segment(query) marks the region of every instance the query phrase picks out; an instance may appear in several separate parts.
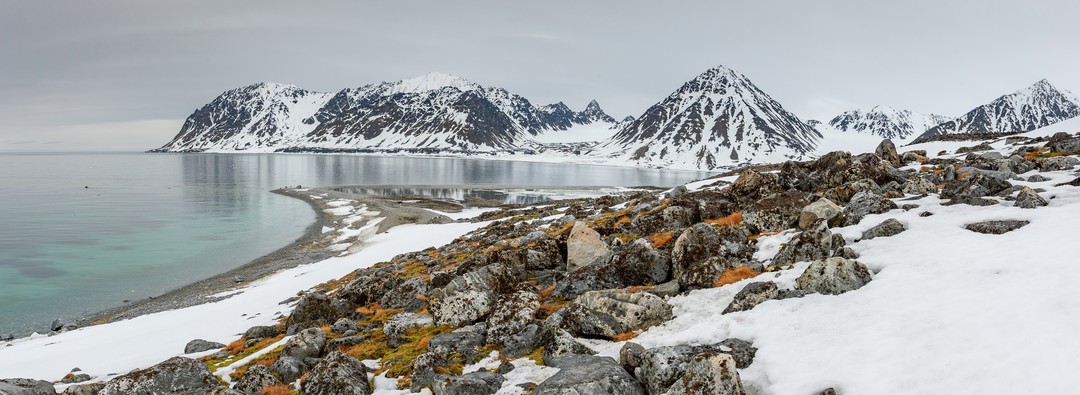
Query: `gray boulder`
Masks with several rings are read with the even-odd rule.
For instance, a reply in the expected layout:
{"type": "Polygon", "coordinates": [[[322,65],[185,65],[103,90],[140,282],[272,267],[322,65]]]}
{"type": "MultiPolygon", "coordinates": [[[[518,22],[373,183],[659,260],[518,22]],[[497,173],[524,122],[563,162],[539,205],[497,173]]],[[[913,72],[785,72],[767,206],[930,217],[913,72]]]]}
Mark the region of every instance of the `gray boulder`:
{"type": "Polygon", "coordinates": [[[1013,206],[1022,208],[1033,209],[1039,207],[1047,206],[1049,203],[1029,187],[1024,186],[1019,192],[1013,206]]]}
{"type": "Polygon", "coordinates": [[[454,353],[458,353],[467,360],[471,361],[478,357],[477,349],[485,345],[485,340],[484,336],[476,332],[464,331],[457,331],[449,333],[436,335],[431,338],[428,344],[428,350],[437,354],[448,356],[454,353]]]}
{"type": "Polygon", "coordinates": [[[905,182],[903,185],[903,192],[906,194],[924,196],[936,192],[937,188],[934,183],[922,177],[913,177],[905,182]]]}
{"type": "Polygon", "coordinates": [[[567,272],[572,272],[583,267],[605,264],[611,255],[611,251],[603,241],[598,233],[590,228],[583,221],[576,221],[567,239],[567,272]]]}
{"type": "Polygon", "coordinates": [[[1038,164],[1043,171],[1051,171],[1068,170],[1080,164],[1080,159],[1069,156],[1058,156],[1054,157],[1045,158],[1038,160],[1038,164]]]}
{"type": "Polygon", "coordinates": [[[894,143],[889,139],[885,139],[879,144],[875,150],[875,155],[897,167],[902,165],[903,163],[894,143]]]}
{"type": "Polygon", "coordinates": [[[498,290],[512,288],[517,282],[504,266],[497,265],[490,265],[457,277],[452,280],[444,288],[433,290],[430,295],[431,301],[431,311],[437,324],[458,327],[475,322],[491,313],[494,309],[498,290]]]}
{"type": "Polygon", "coordinates": [[[802,208],[809,204],[805,193],[792,190],[771,195],[755,201],[742,213],[743,220],[749,225],[761,232],[782,230],[794,227],[800,216],[802,208]]]}
{"type": "Polygon", "coordinates": [[[417,296],[426,295],[430,289],[428,282],[418,277],[413,277],[395,286],[387,289],[385,293],[379,302],[382,308],[395,309],[402,309],[408,312],[415,312],[427,307],[427,302],[417,296]]]}
{"type": "Polygon", "coordinates": [[[825,294],[839,294],[860,288],[871,281],[871,275],[866,266],[859,262],[840,257],[834,257],[815,261],[796,279],[797,289],[825,294]]]}
{"type": "Polygon", "coordinates": [[[264,365],[255,364],[248,369],[245,373],[236,383],[233,388],[243,393],[254,394],[258,394],[264,388],[276,385],[281,385],[282,383],[273,373],[271,369],[264,365]]]}
{"type": "Polygon", "coordinates": [[[373,392],[367,376],[368,370],[360,361],[347,354],[337,351],[333,351],[327,357],[315,366],[308,377],[302,384],[300,390],[300,395],[369,395],[373,392]]]}
{"type": "MultiPolygon", "coordinates": [[[[98,395],[105,386],[105,383],[87,383],[85,384],[77,384],[69,386],[61,393],[64,395],[98,395]]],[[[0,393],[8,394],[7,393],[0,389],[0,393]]]]}
{"type": "Polygon", "coordinates": [[[1046,145],[1053,152],[1080,153],[1080,137],[1076,137],[1064,132],[1059,132],[1054,135],[1046,145]]]}
{"type": "Polygon", "coordinates": [[[844,212],[845,217],[843,222],[844,226],[854,225],[858,223],[867,215],[884,213],[890,210],[898,208],[896,204],[880,195],[864,191],[856,194],[852,197],[850,203],[845,207],[844,212]]]}
{"type": "Polygon", "coordinates": [[[203,395],[221,386],[205,364],[193,359],[182,357],[174,357],[149,368],[135,371],[115,378],[107,382],[99,395],[152,395],[165,394],[188,395],[203,395]]]}
{"type": "Polygon", "coordinates": [[[721,352],[728,354],[734,359],[737,368],[743,369],[751,365],[756,355],[757,348],[755,348],[751,342],[735,338],[731,338],[725,340],[714,346],[721,352]]]}
{"type": "Polygon", "coordinates": [[[282,356],[276,361],[270,365],[270,369],[279,376],[283,382],[293,382],[300,378],[304,372],[308,369],[308,366],[300,359],[288,356],[282,356]]]}
{"type": "Polygon", "coordinates": [[[626,371],[632,374],[635,372],[636,368],[640,366],[644,355],[646,353],[646,349],[642,346],[636,343],[628,341],[621,348],[619,354],[619,363],[626,371]]]}
{"type": "Polygon", "coordinates": [[[516,356],[526,353],[534,348],[537,341],[538,326],[534,319],[540,306],[540,298],[536,293],[528,291],[518,291],[513,293],[500,296],[495,309],[487,320],[487,342],[503,346],[503,352],[509,356],[516,356]]]}
{"type": "Polygon", "coordinates": [[[505,379],[502,375],[497,373],[484,371],[478,371],[459,376],[442,375],[435,380],[433,387],[434,394],[439,395],[490,395],[496,393],[500,388],[505,379]]]}
{"type": "Polygon", "coordinates": [[[843,209],[839,205],[828,199],[822,198],[806,206],[799,212],[798,223],[799,228],[804,230],[808,229],[815,224],[818,220],[822,220],[829,224],[835,218],[842,213],[843,209]]]}
{"type": "Polygon", "coordinates": [[[408,312],[402,312],[393,316],[384,323],[383,327],[383,331],[390,339],[391,347],[399,341],[406,331],[415,328],[435,325],[435,321],[431,316],[408,312]]]}
{"type": "Polygon", "coordinates": [[[309,328],[301,331],[287,341],[282,348],[281,355],[295,358],[300,360],[311,357],[318,357],[327,343],[327,334],[318,328],[309,328]]]}
{"type": "Polygon", "coordinates": [[[543,338],[542,339],[544,349],[542,359],[545,364],[550,365],[560,358],[569,355],[595,355],[597,352],[591,349],[577,341],[571,334],[562,329],[554,329],[552,334],[543,338]]]}
{"type": "Polygon", "coordinates": [[[539,384],[531,394],[535,395],[646,395],[644,388],[611,357],[601,357],[573,355],[558,359],[553,366],[561,369],[557,373],[539,384]]]}
{"type": "Polygon", "coordinates": [[[184,354],[188,354],[211,350],[224,348],[226,346],[223,344],[209,341],[201,339],[196,339],[187,343],[184,350],[184,354]]]}
{"type": "Polygon", "coordinates": [[[342,317],[351,315],[354,311],[345,300],[329,297],[321,293],[314,292],[305,294],[299,301],[286,322],[287,334],[294,334],[301,330],[308,328],[315,328],[330,325],[342,317]]]}
{"type": "Polygon", "coordinates": [[[867,240],[879,237],[889,237],[900,233],[906,230],[906,226],[894,218],[890,218],[864,232],[861,238],[863,240],[867,240]]]}
{"type": "Polygon", "coordinates": [[[624,290],[603,290],[587,292],[576,299],[567,309],[566,322],[572,333],[582,336],[597,336],[611,339],[619,334],[650,327],[672,319],[672,307],[660,297],[644,292],[630,293],[624,290]]]}
{"type": "Polygon", "coordinates": [[[976,233],[991,234],[1003,234],[1023,227],[1029,224],[1031,221],[1021,220],[998,220],[994,221],[986,221],[975,223],[965,225],[965,228],[976,233]]]}
{"type": "Polygon", "coordinates": [[[341,334],[351,331],[354,333],[359,332],[362,328],[354,320],[347,318],[342,318],[337,321],[334,324],[331,328],[333,332],[341,334]]]}
{"type": "Polygon", "coordinates": [[[686,365],[683,375],[675,381],[668,391],[668,395],[745,395],[734,359],[729,354],[714,352],[703,352],[693,356],[686,365]]]}
{"type": "Polygon", "coordinates": [[[258,339],[275,337],[280,333],[276,326],[253,326],[244,333],[243,337],[247,339],[258,339]]]}
{"type": "Polygon", "coordinates": [[[677,238],[672,251],[673,260],[672,267],[672,276],[683,289],[695,289],[712,287],[715,280],[724,270],[732,267],[733,263],[728,260],[722,251],[724,247],[717,232],[711,225],[700,223],[687,229],[677,238]]]}
{"type": "Polygon", "coordinates": [[[770,266],[783,267],[798,262],[822,259],[832,256],[844,247],[846,243],[842,236],[831,232],[823,220],[819,220],[815,224],[799,234],[783,245],[771,261],[770,266]]]}
{"type": "Polygon", "coordinates": [[[7,395],[55,395],[56,391],[51,383],[46,381],[22,378],[14,378],[12,379],[0,379],[0,394],[7,395]]]}
{"type": "Polygon", "coordinates": [[[748,284],[734,296],[733,300],[722,313],[724,314],[749,310],[766,301],[779,298],[780,291],[774,282],[755,282],[748,284]]]}

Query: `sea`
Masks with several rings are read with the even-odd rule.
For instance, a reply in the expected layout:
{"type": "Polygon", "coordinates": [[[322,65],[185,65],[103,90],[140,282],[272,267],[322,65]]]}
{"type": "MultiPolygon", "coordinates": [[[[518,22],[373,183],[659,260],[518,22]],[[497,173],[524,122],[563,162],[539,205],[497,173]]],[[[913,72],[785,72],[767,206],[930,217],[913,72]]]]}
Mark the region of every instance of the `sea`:
{"type": "Polygon", "coordinates": [[[24,153],[0,153],[0,335],[24,336],[33,332],[46,333],[54,320],[72,320],[161,293],[235,268],[297,240],[316,217],[308,204],[269,192],[280,187],[348,185],[456,185],[469,184],[559,186],[672,186],[709,176],[701,172],[586,165],[476,159],[286,154],[24,153]]]}

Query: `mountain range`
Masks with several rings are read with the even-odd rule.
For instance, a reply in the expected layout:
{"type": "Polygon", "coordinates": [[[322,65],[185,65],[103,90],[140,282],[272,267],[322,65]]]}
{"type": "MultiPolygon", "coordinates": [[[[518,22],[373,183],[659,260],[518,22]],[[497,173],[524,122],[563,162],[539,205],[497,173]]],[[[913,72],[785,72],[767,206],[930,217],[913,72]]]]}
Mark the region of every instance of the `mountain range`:
{"type": "Polygon", "coordinates": [[[191,114],[176,137],[153,152],[337,152],[471,156],[534,155],[552,151],[568,157],[642,166],[709,170],[745,164],[808,159],[816,156],[824,131],[890,138],[899,143],[920,142],[937,135],[976,132],[1024,132],[1080,115],[1080,100],[1067,91],[1057,89],[1045,80],[994,100],[956,118],[911,112],[882,105],[843,112],[825,123],[811,120],[804,122],[755,85],[746,76],[721,65],[702,72],[638,116],[617,121],[594,100],[579,112],[561,102],[537,106],[525,98],[498,87],[485,87],[462,78],[438,72],[400,81],[376,83],[332,93],[308,91],[291,85],[260,83],[227,91],[191,114]]]}

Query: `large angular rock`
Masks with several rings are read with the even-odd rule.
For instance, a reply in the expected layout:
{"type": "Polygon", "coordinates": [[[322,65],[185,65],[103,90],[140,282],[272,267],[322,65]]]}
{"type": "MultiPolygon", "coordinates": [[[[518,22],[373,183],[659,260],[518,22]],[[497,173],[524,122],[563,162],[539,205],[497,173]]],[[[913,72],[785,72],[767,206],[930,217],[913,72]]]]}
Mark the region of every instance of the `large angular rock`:
{"type": "Polygon", "coordinates": [[[278,360],[271,364],[270,369],[279,376],[280,376],[283,382],[293,382],[300,378],[305,371],[310,367],[301,360],[290,356],[281,356],[278,360]]]}
{"type": "Polygon", "coordinates": [[[395,276],[377,275],[369,271],[360,270],[356,272],[357,276],[343,287],[337,294],[339,297],[349,301],[359,306],[364,306],[378,302],[390,291],[400,285],[403,280],[395,276]]]}
{"type": "Polygon", "coordinates": [[[403,312],[395,315],[386,321],[383,326],[383,331],[390,339],[392,344],[397,342],[404,333],[410,329],[421,327],[430,326],[435,324],[434,320],[431,316],[407,312],[403,312]]]}
{"type": "Polygon", "coordinates": [[[56,391],[51,383],[46,381],[22,378],[14,378],[12,379],[0,379],[0,394],[7,395],[55,395],[56,391]]]}
{"type": "Polygon", "coordinates": [[[805,193],[797,191],[790,190],[786,192],[770,195],[754,202],[742,214],[743,220],[753,228],[760,232],[782,230],[794,227],[799,218],[802,208],[809,204],[805,193]]]}
{"type": "Polygon", "coordinates": [[[305,358],[318,357],[327,343],[327,334],[318,328],[309,328],[301,331],[289,339],[282,348],[281,355],[295,358],[301,360],[305,358]]]}
{"type": "Polygon", "coordinates": [[[673,258],[672,275],[683,289],[695,289],[712,287],[715,280],[725,270],[734,266],[722,251],[724,247],[716,230],[710,225],[702,223],[690,227],[677,238],[672,251],[673,258]]]}
{"type": "Polygon", "coordinates": [[[273,326],[253,326],[244,333],[243,337],[247,339],[258,339],[269,338],[277,336],[280,332],[277,327],[273,326]]]}
{"type": "Polygon", "coordinates": [[[567,239],[567,271],[572,272],[584,267],[605,264],[611,255],[611,251],[603,241],[598,233],[590,228],[583,221],[577,221],[574,225],[567,239]]]}
{"type": "Polygon", "coordinates": [[[823,220],[827,223],[832,223],[831,221],[843,212],[843,208],[826,198],[822,198],[804,207],[800,212],[798,219],[798,224],[799,228],[804,230],[808,229],[812,226],[819,220],[823,220]]]}
{"type": "Polygon", "coordinates": [[[548,365],[552,364],[560,358],[569,355],[595,355],[597,352],[591,349],[577,341],[571,334],[561,329],[554,329],[552,334],[547,336],[541,336],[541,340],[544,350],[542,358],[543,362],[548,365]]]}
{"type": "Polygon", "coordinates": [[[504,267],[500,265],[489,265],[475,271],[456,277],[441,289],[433,290],[429,296],[432,300],[431,310],[437,324],[458,327],[475,322],[491,313],[494,309],[497,295],[513,289],[517,282],[513,275],[504,267]]]}
{"type": "Polygon", "coordinates": [[[868,192],[859,192],[852,197],[850,203],[844,208],[844,226],[854,225],[860,222],[866,215],[883,213],[893,209],[898,208],[896,204],[880,195],[868,192]]]}
{"type": "Polygon", "coordinates": [[[140,370],[117,377],[107,382],[99,395],[152,395],[165,394],[188,395],[203,395],[221,386],[205,364],[190,358],[180,357],[174,357],[149,368],[140,370]]]}
{"type": "Polygon", "coordinates": [[[315,366],[308,377],[301,385],[300,395],[370,395],[373,391],[367,377],[368,369],[358,360],[342,352],[333,351],[326,358],[315,366]]]}
{"type": "Polygon", "coordinates": [[[489,395],[494,394],[500,389],[502,384],[506,380],[503,376],[497,373],[484,371],[478,371],[459,376],[454,376],[444,375],[438,378],[434,381],[433,390],[435,394],[442,395],[489,395]]]}
{"type": "Polygon", "coordinates": [[[665,283],[670,277],[671,263],[668,253],[653,248],[649,242],[643,239],[637,239],[631,242],[615,248],[614,253],[609,264],[587,267],[568,274],[564,280],[558,281],[553,294],[569,299],[574,298],[587,291],[620,288],[642,285],[665,283]]]}
{"type": "Polygon", "coordinates": [[[418,277],[414,277],[403,282],[394,287],[388,289],[379,301],[380,307],[388,309],[402,309],[407,312],[416,312],[421,310],[427,306],[427,302],[418,296],[426,296],[430,289],[428,282],[418,277]]]}
{"type": "Polygon", "coordinates": [[[255,364],[249,368],[241,378],[236,383],[233,388],[243,393],[253,394],[257,394],[263,389],[270,386],[281,385],[281,381],[275,376],[270,368],[264,365],[255,364]]]}
{"type": "Polygon", "coordinates": [[[475,332],[467,331],[458,331],[449,333],[433,336],[428,343],[428,350],[434,353],[448,356],[454,353],[460,354],[467,360],[475,360],[478,356],[478,349],[485,344],[485,339],[483,335],[475,332]]]}
{"type": "Polygon", "coordinates": [[[894,143],[889,139],[884,139],[877,147],[874,152],[877,156],[895,166],[901,166],[903,163],[894,143]]]}
{"type": "Polygon", "coordinates": [[[303,329],[330,325],[342,317],[351,315],[353,310],[347,301],[327,296],[321,293],[315,292],[305,294],[299,301],[286,322],[287,334],[292,335],[303,329]]]}
{"type": "MultiPolygon", "coordinates": [[[[76,384],[67,387],[62,393],[64,395],[98,395],[105,386],[105,384],[97,382],[97,383],[76,384]]],[[[16,391],[15,393],[11,393],[11,395],[19,395],[16,391]]],[[[0,393],[8,394],[1,389],[0,393]]],[[[45,391],[41,393],[46,395],[45,391]]],[[[47,394],[52,395],[52,393],[47,393],[47,394]]]]}
{"type": "Polygon", "coordinates": [[[534,319],[540,306],[540,298],[536,293],[527,291],[518,291],[513,293],[500,296],[495,309],[487,320],[487,342],[503,346],[503,353],[511,357],[520,355],[533,349],[538,339],[537,333],[539,329],[534,319]]]}
{"type": "Polygon", "coordinates": [[[220,343],[214,342],[209,341],[201,339],[196,339],[189,342],[185,345],[184,353],[187,354],[218,349],[225,347],[225,345],[220,343]]]}
{"type": "Polygon", "coordinates": [[[1014,203],[1015,207],[1031,209],[1039,207],[1047,206],[1049,203],[1029,187],[1024,186],[1019,192],[1014,203]]]}
{"type": "Polygon", "coordinates": [[[825,294],[840,294],[860,288],[871,281],[871,275],[866,266],[859,262],[840,257],[835,257],[822,260],[815,261],[796,279],[797,289],[825,294]]]}
{"type": "Polygon", "coordinates": [[[793,238],[787,243],[783,245],[771,261],[771,266],[783,267],[798,262],[828,258],[844,247],[846,243],[842,236],[831,232],[823,220],[820,220],[793,238]]]}
{"type": "Polygon", "coordinates": [[[900,233],[906,230],[906,226],[894,218],[890,218],[864,232],[861,238],[863,240],[867,240],[879,237],[889,237],[900,233]]]}
{"type": "Polygon", "coordinates": [[[1051,157],[1038,160],[1039,167],[1044,171],[1051,171],[1068,170],[1080,164],[1080,159],[1069,156],[1059,156],[1055,157],[1051,157]]]}
{"type": "Polygon", "coordinates": [[[734,360],[729,354],[714,352],[704,352],[693,356],[687,364],[683,375],[673,384],[668,392],[669,395],[745,395],[734,360]]]}
{"type": "Polygon", "coordinates": [[[1059,132],[1052,136],[1046,145],[1053,152],[1076,153],[1080,153],[1080,137],[1076,137],[1064,132],[1059,132]]]}
{"type": "Polygon", "coordinates": [[[906,194],[924,196],[937,191],[936,185],[923,177],[913,177],[904,183],[903,188],[903,192],[906,194]]]}
{"type": "Polygon", "coordinates": [[[766,301],[779,298],[780,291],[774,282],[756,282],[748,284],[736,294],[733,300],[723,312],[725,314],[741,311],[749,310],[766,301]]]}
{"type": "Polygon", "coordinates": [[[568,308],[566,315],[566,323],[573,333],[580,336],[593,336],[611,339],[619,334],[649,327],[670,320],[672,316],[671,306],[660,297],[644,292],[630,293],[624,290],[605,290],[587,292],[576,299],[568,308]]]}
{"type": "Polygon", "coordinates": [[[574,355],[565,357],[559,359],[554,366],[560,369],[557,373],[539,384],[531,394],[535,395],[645,395],[646,393],[641,385],[615,361],[609,357],[599,357],[574,355]]]}
{"type": "Polygon", "coordinates": [[[994,221],[987,221],[969,224],[965,225],[965,228],[976,233],[991,234],[1003,234],[1020,228],[1029,224],[1031,221],[1023,220],[998,220],[994,221]]]}

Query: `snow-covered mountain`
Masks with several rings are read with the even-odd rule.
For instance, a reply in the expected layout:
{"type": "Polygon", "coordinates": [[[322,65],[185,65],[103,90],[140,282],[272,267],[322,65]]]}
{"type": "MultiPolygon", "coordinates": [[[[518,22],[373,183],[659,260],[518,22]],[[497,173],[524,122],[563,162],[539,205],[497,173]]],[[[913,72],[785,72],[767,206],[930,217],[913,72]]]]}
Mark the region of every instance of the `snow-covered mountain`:
{"type": "Polygon", "coordinates": [[[831,119],[827,124],[837,131],[870,134],[884,138],[888,138],[898,142],[906,141],[922,134],[934,126],[950,120],[949,117],[932,114],[920,114],[905,110],[899,110],[886,106],[879,105],[868,109],[856,109],[847,111],[831,119]]]}
{"type": "Polygon", "coordinates": [[[918,137],[915,141],[920,142],[931,137],[945,134],[979,132],[1024,132],[1033,130],[1075,117],[1080,116],[1080,101],[1068,91],[1057,89],[1044,79],[1031,86],[1010,94],[1002,96],[985,105],[979,106],[960,117],[933,127],[918,137]]]}
{"type": "Polygon", "coordinates": [[[611,139],[600,144],[593,152],[649,166],[704,169],[713,169],[731,164],[780,161],[805,158],[813,152],[821,135],[814,129],[786,110],[743,75],[726,67],[720,66],[708,70],[691,80],[622,129],[611,139]]]}
{"type": "Polygon", "coordinates": [[[598,123],[611,125],[615,122],[594,100],[583,111],[575,112],[562,103],[537,107],[524,98],[497,87],[484,87],[459,77],[440,73],[431,73],[415,78],[346,89],[334,94],[308,92],[292,86],[263,83],[226,92],[192,115],[179,135],[157,151],[322,151],[464,153],[501,152],[526,150],[538,134],[598,123]]]}

